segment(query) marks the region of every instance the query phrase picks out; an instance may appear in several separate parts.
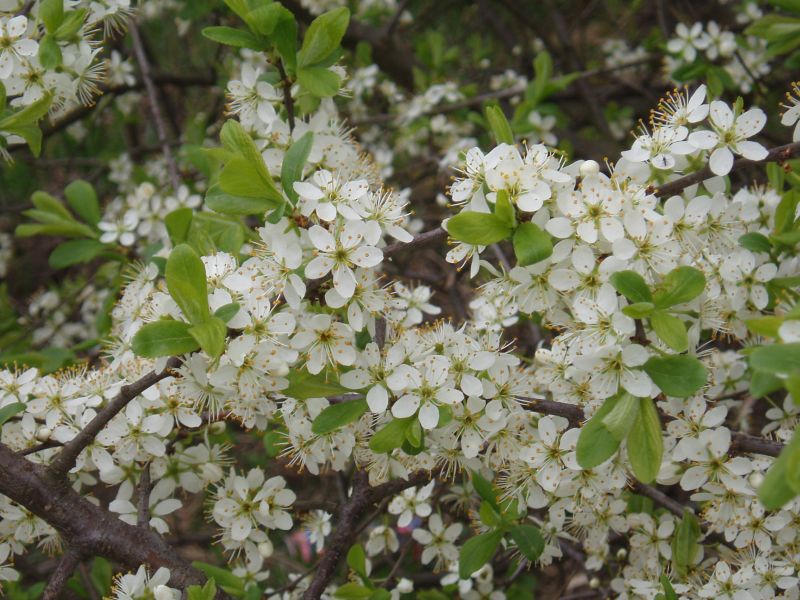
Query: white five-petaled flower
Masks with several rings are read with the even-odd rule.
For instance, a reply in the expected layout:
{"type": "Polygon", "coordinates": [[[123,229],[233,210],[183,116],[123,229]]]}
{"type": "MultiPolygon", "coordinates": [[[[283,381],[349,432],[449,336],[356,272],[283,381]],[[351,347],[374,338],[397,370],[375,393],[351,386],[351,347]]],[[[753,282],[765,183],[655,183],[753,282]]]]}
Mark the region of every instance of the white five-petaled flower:
{"type": "Polygon", "coordinates": [[[699,130],[690,134],[688,140],[696,149],[710,150],[709,167],[715,175],[723,176],[729,173],[733,165],[734,153],[738,154],[748,159],[756,161],[765,159],[768,152],[761,144],[747,139],[761,131],[766,122],[766,115],[763,110],[756,108],[751,109],[737,116],[734,112],[724,101],[713,101],[710,106],[709,117],[713,130],[699,130]]]}
{"type": "Polygon", "coordinates": [[[298,181],[293,184],[294,191],[299,195],[302,215],[309,216],[315,212],[319,219],[328,222],[333,221],[336,217],[337,213],[351,220],[361,220],[361,216],[353,209],[353,204],[364,196],[369,190],[368,182],[362,179],[345,183],[340,182],[329,170],[319,170],[311,177],[311,181],[298,181]]]}
{"type": "Polygon", "coordinates": [[[428,520],[428,529],[418,528],[412,532],[413,539],[425,546],[421,558],[422,564],[427,564],[437,558],[437,565],[443,562],[450,562],[458,560],[459,553],[454,543],[461,533],[463,528],[461,523],[453,523],[445,527],[440,514],[433,513],[428,520]]]}
{"type": "Polygon", "coordinates": [[[27,18],[22,14],[8,19],[0,19],[0,80],[6,79],[12,75],[17,57],[24,57],[33,56],[37,53],[38,45],[36,41],[23,37],[26,33],[28,26],[27,18]]]}
{"type": "Polygon", "coordinates": [[[311,240],[318,251],[318,256],[311,260],[305,269],[305,276],[311,279],[320,279],[332,271],[334,288],[344,299],[352,297],[357,283],[353,270],[355,266],[369,268],[377,266],[383,258],[383,254],[380,249],[367,245],[360,245],[363,239],[362,224],[357,221],[348,221],[335,237],[326,229],[319,225],[315,225],[310,228],[308,233],[311,240]]]}
{"type": "Polygon", "coordinates": [[[419,411],[418,418],[423,428],[429,430],[435,428],[439,420],[439,404],[450,405],[463,401],[463,393],[452,385],[448,385],[451,363],[447,357],[439,355],[432,355],[424,358],[417,370],[409,375],[410,382],[408,386],[408,390],[392,407],[392,415],[397,418],[405,418],[413,416],[419,411]]]}

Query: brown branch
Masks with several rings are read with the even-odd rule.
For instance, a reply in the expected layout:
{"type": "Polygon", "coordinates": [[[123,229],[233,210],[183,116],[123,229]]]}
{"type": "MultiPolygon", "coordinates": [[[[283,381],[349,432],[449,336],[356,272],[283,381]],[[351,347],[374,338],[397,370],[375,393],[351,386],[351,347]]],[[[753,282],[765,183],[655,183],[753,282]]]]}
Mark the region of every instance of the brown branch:
{"type": "Polygon", "coordinates": [[[60,561],[55,570],[52,574],[41,596],[41,600],[57,600],[60,596],[67,582],[74,572],[82,560],[82,556],[80,552],[70,546],[62,556],[60,561]]]}
{"type": "Polygon", "coordinates": [[[287,111],[287,116],[290,132],[290,133],[294,130],[295,124],[294,103],[291,92],[291,87],[292,83],[285,70],[282,60],[278,59],[276,64],[278,72],[280,76],[283,89],[283,93],[284,105],[287,111]]]}
{"type": "Polygon", "coordinates": [[[147,528],[149,523],[150,517],[149,505],[150,495],[152,489],[151,482],[151,475],[150,462],[145,464],[140,477],[137,518],[137,525],[143,528],[147,528]]]}
{"type": "MultiPolygon", "coordinates": [[[[677,179],[653,189],[653,193],[660,198],[669,197],[680,193],[685,189],[693,185],[698,184],[714,176],[707,164],[703,169],[677,179]]],[[[795,157],[800,155],[800,142],[795,142],[769,149],[767,156],[763,160],[755,161],[744,158],[739,158],[733,162],[732,171],[743,167],[770,162],[781,162],[795,157]]]]}
{"type": "Polygon", "coordinates": [[[143,564],[154,570],[164,566],[170,570],[172,586],[182,588],[192,584],[202,584],[206,578],[186,560],[180,556],[154,531],[127,524],[115,515],[80,495],[65,478],[53,474],[47,467],[30,462],[0,442],[0,493],[8,497],[54,527],[65,541],[70,550],[84,556],[100,555],[134,570],[143,564]]]}
{"type": "Polygon", "coordinates": [[[326,546],[324,555],[309,586],[303,596],[303,600],[319,600],[333,577],[340,561],[352,544],[358,533],[358,521],[369,506],[376,502],[394,495],[407,488],[426,483],[432,478],[428,471],[418,471],[410,475],[408,479],[393,480],[374,487],[370,486],[367,473],[357,469],[353,478],[351,494],[347,501],[341,505],[337,521],[337,527],[326,546]]]}
{"type": "MultiPolygon", "coordinates": [[[[736,431],[731,431],[731,444],[729,452],[733,454],[760,454],[775,457],[779,455],[784,446],[783,443],[736,431]]],[[[551,400],[521,397],[516,398],[524,403],[526,409],[545,414],[560,416],[566,418],[574,425],[578,426],[586,419],[583,410],[580,406],[551,400]]],[[[659,411],[661,421],[666,424],[675,418],[659,411]]]]}
{"type": "Polygon", "coordinates": [[[139,29],[135,23],[131,23],[129,29],[135,54],[148,97],[150,109],[153,116],[157,136],[166,161],[171,182],[176,194],[180,187],[180,179],[175,158],[169,143],[165,124],[158,100],[158,94],[153,80],[149,61],[146,54],[139,29]]]}
{"type": "Polygon", "coordinates": [[[656,488],[638,481],[634,481],[632,485],[633,491],[638,494],[649,498],[659,505],[669,510],[674,514],[680,517],[684,514],[685,505],[671,498],[656,488]]]}
{"type": "Polygon", "coordinates": [[[159,373],[151,372],[129,385],[123,386],[117,396],[101,410],[96,415],[76,436],[65,445],[49,466],[50,472],[54,475],[63,478],[69,470],[73,468],[78,457],[85,448],[90,445],[96,436],[116,414],[123,410],[128,403],[145,390],[173,374],[172,370],[181,364],[180,358],[171,357],[164,370],[159,373]]]}

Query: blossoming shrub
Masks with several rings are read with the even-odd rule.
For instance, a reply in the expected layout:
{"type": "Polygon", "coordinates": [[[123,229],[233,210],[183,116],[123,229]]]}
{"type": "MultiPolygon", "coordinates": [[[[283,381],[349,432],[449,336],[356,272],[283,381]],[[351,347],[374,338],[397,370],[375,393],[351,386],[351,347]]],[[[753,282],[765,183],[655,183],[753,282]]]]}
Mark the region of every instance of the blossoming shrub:
{"type": "MultiPolygon", "coordinates": [[[[780,121],[736,93],[749,93],[773,55],[796,61],[797,3],[773,2],[788,13],[761,16],[750,2],[737,14],[751,25],[739,36],[715,23],[679,24],[661,46],[673,80],[707,80],[667,93],[625,149],[603,165],[556,147],[556,115],[545,100],[592,74],[554,75],[551,56],[539,50],[532,79],[497,80],[494,97],[518,98],[511,120],[497,103],[470,120],[443,116],[482,103],[465,97],[455,82],[430,84],[417,72],[421,93],[410,98],[371,64],[347,72],[340,43],[369,29],[345,7],[246,0],[183,6],[181,31],[215,11],[223,25],[206,26],[193,41],[226,52],[228,114],[173,154],[149,53],[127,2],[37,1],[10,5],[0,18],[1,145],[6,158],[41,149],[43,130],[98,94],[102,63],[119,85],[135,87],[134,68],[115,48],[101,64],[99,56],[127,26],[156,135],[159,159],[138,166],[128,155],[115,160],[108,178],[118,191],[109,200],[86,180],[73,178],[60,193],[34,192],[15,237],[50,241],[49,265],[74,274],[33,300],[5,331],[0,397],[0,582],[11,598],[110,595],[119,598],[532,598],[534,585],[545,590],[553,563],[572,562],[571,597],[666,598],[797,598],[800,563],[800,438],[795,434],[800,390],[799,179],[794,172],[800,104],[795,83],[780,121]],[[390,155],[419,159],[423,133],[453,174],[444,219],[422,232],[413,195],[384,185],[397,168],[390,155]],[[462,318],[444,319],[429,286],[411,286],[394,259],[451,238],[441,277],[455,277],[463,266],[475,286],[466,307],[450,281],[462,318]],[[369,128],[359,140],[338,111],[366,121],[377,90],[390,106],[377,125],[397,121],[408,130],[388,141],[369,128]],[[793,137],[771,122],[795,127],[793,137]]],[[[406,4],[363,2],[354,5],[360,19],[405,18],[406,4]]],[[[181,7],[155,1],[135,16],[143,22],[181,7]]],[[[610,69],[618,68],[620,49],[608,44],[610,69]]]]}

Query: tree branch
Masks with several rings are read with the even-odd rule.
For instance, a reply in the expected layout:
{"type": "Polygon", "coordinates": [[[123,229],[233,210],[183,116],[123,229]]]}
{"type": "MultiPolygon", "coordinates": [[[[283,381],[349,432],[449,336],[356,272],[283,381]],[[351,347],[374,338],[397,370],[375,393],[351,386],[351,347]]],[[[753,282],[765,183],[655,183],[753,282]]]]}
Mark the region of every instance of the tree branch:
{"type": "Polygon", "coordinates": [[[55,570],[52,574],[41,596],[41,600],[57,600],[60,596],[63,589],[67,582],[78,566],[82,559],[82,554],[70,546],[65,552],[55,570]]]}
{"type": "Polygon", "coordinates": [[[102,409],[96,415],[74,438],[64,445],[62,449],[49,466],[50,472],[54,475],[63,478],[69,470],[73,468],[78,457],[85,448],[90,445],[96,436],[116,414],[123,410],[128,403],[145,390],[166,378],[172,376],[172,370],[180,365],[181,361],[176,357],[172,357],[168,361],[164,370],[159,373],[151,372],[129,385],[123,386],[117,396],[102,409]]]}
{"type": "Polygon", "coordinates": [[[377,501],[394,495],[407,488],[426,483],[432,478],[428,471],[418,471],[410,475],[408,479],[396,479],[374,487],[370,487],[367,472],[356,470],[353,478],[352,491],[349,498],[340,508],[336,529],[326,546],[324,555],[309,586],[303,596],[303,600],[319,600],[333,577],[340,561],[352,544],[358,533],[358,521],[369,506],[377,501]]]}
{"type": "Polygon", "coordinates": [[[158,139],[167,164],[170,179],[176,195],[180,187],[180,179],[175,158],[172,153],[163,117],[159,105],[157,91],[152,76],[149,63],[138,27],[133,21],[128,28],[133,42],[134,52],[137,60],[148,97],[158,139]]]}
{"type": "MultiPolygon", "coordinates": [[[[680,193],[686,188],[704,181],[715,176],[711,171],[710,166],[706,165],[703,169],[674,180],[651,190],[659,198],[669,197],[680,193]]],[[[770,162],[778,162],[785,161],[800,155],[800,141],[769,149],[767,157],[759,161],[755,161],[744,158],[739,158],[734,161],[731,172],[743,167],[770,162]]]]}

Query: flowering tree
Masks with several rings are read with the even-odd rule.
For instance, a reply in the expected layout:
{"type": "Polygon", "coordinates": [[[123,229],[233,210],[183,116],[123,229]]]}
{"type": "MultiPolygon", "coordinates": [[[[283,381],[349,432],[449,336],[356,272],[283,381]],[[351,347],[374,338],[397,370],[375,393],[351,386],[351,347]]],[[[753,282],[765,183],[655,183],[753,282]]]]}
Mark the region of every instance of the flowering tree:
{"type": "Polygon", "coordinates": [[[10,598],[431,598],[776,598],[800,597],[800,437],[796,435],[800,392],[800,180],[793,169],[800,154],[800,93],[785,72],[800,63],[800,5],[788,0],[714,7],[719,23],[666,12],[663,5],[616,9],[611,18],[656,23],[647,41],[608,37],[596,45],[598,65],[587,69],[569,23],[589,17],[565,3],[487,3],[436,16],[426,2],[226,0],[222,1],[0,0],[0,196],[23,207],[6,220],[15,233],[0,236],[0,313],[0,584],[10,598]],[[650,86],[684,85],[665,95],[629,141],[625,138],[643,98],[600,91],[609,77],[650,101],[650,86]],[[452,24],[472,14],[488,21],[490,42],[457,44],[452,24]],[[29,297],[24,290],[40,271],[50,287],[29,297]],[[510,43],[509,65],[500,60],[498,43],[510,43]]]}

